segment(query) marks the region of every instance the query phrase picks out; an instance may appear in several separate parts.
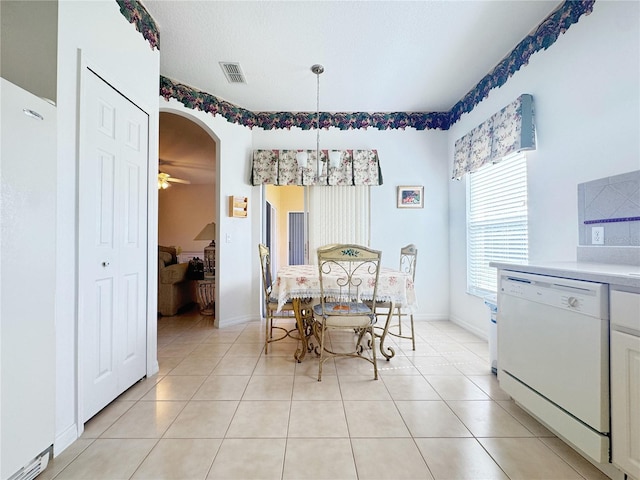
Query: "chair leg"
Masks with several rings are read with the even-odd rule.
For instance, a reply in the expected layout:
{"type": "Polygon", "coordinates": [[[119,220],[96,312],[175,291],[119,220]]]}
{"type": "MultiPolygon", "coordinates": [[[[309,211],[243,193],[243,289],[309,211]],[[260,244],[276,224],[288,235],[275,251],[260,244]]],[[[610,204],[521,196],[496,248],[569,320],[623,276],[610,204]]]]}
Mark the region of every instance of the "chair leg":
{"type": "Polygon", "coordinates": [[[414,324],[414,318],[413,314],[410,314],[410,322],[411,330],[412,348],[414,352],[415,350],[415,343],[414,324]]]}
{"type": "Polygon", "coordinates": [[[356,352],[363,352],[364,350],[364,346],[362,345],[362,341],[365,335],[368,331],[368,329],[359,328],[354,332],[358,334],[358,338],[356,344],[356,352]]]}
{"type": "Polygon", "coordinates": [[[268,349],[270,337],[270,325],[272,321],[271,317],[267,314],[265,321],[265,355],[269,354],[268,353],[268,349]]]}
{"type": "MultiPolygon", "coordinates": [[[[412,341],[412,350],[415,351],[415,344],[414,323],[413,314],[409,314],[410,320],[410,337],[412,341]]],[[[402,327],[402,318],[401,307],[397,307],[397,314],[399,322],[399,333],[398,331],[399,336],[402,336],[401,325],[402,327]]]]}
{"type": "Polygon", "coordinates": [[[375,338],[374,327],[372,324],[369,329],[372,340],[372,350],[371,348],[374,370],[374,380],[378,380],[378,375],[377,362],[376,351],[375,338]]]}
{"type": "Polygon", "coordinates": [[[318,380],[320,383],[321,379],[323,366],[324,347],[325,335],[325,330],[326,330],[324,322],[321,325],[320,351],[319,367],[318,374],[318,380]]]}

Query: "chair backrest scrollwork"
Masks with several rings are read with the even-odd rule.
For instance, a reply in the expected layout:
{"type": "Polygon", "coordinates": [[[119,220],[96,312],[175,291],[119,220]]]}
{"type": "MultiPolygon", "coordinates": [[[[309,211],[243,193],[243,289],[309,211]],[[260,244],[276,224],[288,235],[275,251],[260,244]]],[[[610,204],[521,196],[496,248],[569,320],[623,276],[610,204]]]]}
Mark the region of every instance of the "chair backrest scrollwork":
{"type": "MultiPolygon", "coordinates": [[[[363,246],[352,244],[334,244],[317,249],[317,253],[321,295],[321,303],[324,311],[326,302],[338,303],[346,305],[350,303],[361,303],[365,300],[372,303],[371,310],[375,310],[379,274],[380,270],[381,252],[363,246]]],[[[326,313],[332,315],[341,315],[340,309],[333,305],[332,311],[326,313]]],[[[349,314],[349,309],[345,307],[344,314],[349,314]]]]}
{"type": "Polygon", "coordinates": [[[413,243],[401,248],[400,257],[400,266],[399,270],[404,273],[411,275],[413,281],[415,279],[415,272],[417,257],[417,248],[413,243]]]}

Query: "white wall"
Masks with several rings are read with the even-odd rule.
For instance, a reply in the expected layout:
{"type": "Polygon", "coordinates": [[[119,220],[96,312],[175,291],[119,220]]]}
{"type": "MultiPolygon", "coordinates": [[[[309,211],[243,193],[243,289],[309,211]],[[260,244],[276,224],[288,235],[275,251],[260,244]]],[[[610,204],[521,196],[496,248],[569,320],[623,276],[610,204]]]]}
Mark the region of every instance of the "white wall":
{"type": "Polygon", "coordinates": [[[215,218],[218,238],[216,242],[217,263],[216,267],[216,326],[223,326],[250,320],[259,320],[259,294],[261,290],[256,246],[259,240],[259,226],[255,228],[255,223],[259,221],[259,201],[254,196],[256,190],[250,186],[249,163],[251,144],[251,129],[230,123],[221,117],[195,110],[188,109],[174,99],[167,101],[160,97],[160,110],[185,116],[199,125],[212,135],[217,145],[216,157],[218,170],[216,176],[220,180],[217,186],[215,202],[215,218]],[[249,211],[247,218],[233,218],[228,216],[228,198],[231,195],[248,197],[249,211]]]}
{"type": "MultiPolygon", "coordinates": [[[[57,83],[58,123],[57,211],[56,342],[56,441],[54,447],[56,455],[75,440],[78,433],[76,392],[77,322],[77,266],[76,262],[77,240],[76,236],[77,222],[77,125],[79,60],[80,56],[94,66],[98,67],[107,80],[150,114],[149,138],[150,172],[157,172],[157,158],[159,51],[151,49],[149,44],[121,14],[117,3],[112,0],[77,1],[60,0],[58,6],[58,79],[57,83]]],[[[154,321],[149,323],[149,357],[155,358],[155,313],[156,297],[154,289],[149,296],[150,311],[154,321]]],[[[157,272],[157,254],[154,247],[150,256],[149,283],[155,285],[157,272]]],[[[157,236],[157,216],[150,215],[149,222],[150,240],[155,244],[157,236]]],[[[157,197],[150,196],[150,211],[157,211],[157,197]]],[[[151,191],[156,192],[155,173],[150,180],[151,191]]]]}
{"type": "MultiPolygon", "coordinates": [[[[371,246],[383,252],[383,265],[398,268],[400,247],[413,242],[418,247],[416,286],[418,306],[416,319],[442,319],[448,317],[448,261],[449,247],[448,234],[447,193],[449,173],[447,162],[446,132],[439,131],[393,130],[380,131],[375,129],[343,131],[334,128],[320,132],[320,144],[322,149],[374,149],[378,151],[384,181],[382,186],[371,187],[371,246]],[[425,185],[425,209],[396,209],[396,194],[398,185],[425,185]]],[[[269,130],[255,129],[253,133],[253,149],[315,149],[316,131],[303,131],[297,128],[289,130],[269,130]]]]}
{"type": "Polygon", "coordinates": [[[175,183],[169,188],[158,191],[159,212],[158,219],[158,244],[165,246],[180,246],[183,252],[200,252],[198,257],[203,258],[204,249],[210,242],[193,240],[203,228],[203,227],[214,220],[216,211],[215,186],[210,184],[199,184],[187,185],[175,183]]]}
{"type": "MultiPolygon", "coordinates": [[[[453,147],[456,140],[524,92],[534,96],[538,149],[528,154],[528,173],[530,262],[575,260],[578,241],[577,208],[577,185],[583,182],[640,169],[640,26],[640,4],[636,2],[614,2],[598,1],[590,15],[584,16],[553,44],[548,50],[535,53],[528,64],[513,76],[504,86],[495,90],[471,112],[465,115],[448,131],[449,171],[452,167],[453,147]]],[[[466,294],[466,257],[465,180],[449,182],[451,276],[450,281],[450,303],[451,319],[486,337],[488,333],[488,311],[482,299],[466,294]]]]}

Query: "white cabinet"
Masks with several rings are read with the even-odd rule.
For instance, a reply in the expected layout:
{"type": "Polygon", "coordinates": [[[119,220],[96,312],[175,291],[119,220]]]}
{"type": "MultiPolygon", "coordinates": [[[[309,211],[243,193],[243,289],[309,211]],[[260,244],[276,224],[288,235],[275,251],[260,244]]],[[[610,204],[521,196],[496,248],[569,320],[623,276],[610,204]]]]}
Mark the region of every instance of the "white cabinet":
{"type": "Polygon", "coordinates": [[[629,475],[636,479],[640,479],[640,294],[612,290],[610,302],[611,316],[611,386],[612,460],[614,464],[629,475]]]}

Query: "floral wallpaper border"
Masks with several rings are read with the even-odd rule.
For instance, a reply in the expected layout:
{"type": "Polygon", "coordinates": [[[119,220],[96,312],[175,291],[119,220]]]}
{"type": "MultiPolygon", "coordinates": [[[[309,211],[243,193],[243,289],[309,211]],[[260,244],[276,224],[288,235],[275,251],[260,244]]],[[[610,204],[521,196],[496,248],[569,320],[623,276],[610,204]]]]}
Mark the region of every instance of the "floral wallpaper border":
{"type": "MultiPolygon", "coordinates": [[[[174,81],[167,77],[161,76],[160,81],[160,95],[167,100],[174,98],[188,108],[200,110],[214,115],[219,114],[231,122],[252,128],[257,126],[266,130],[279,129],[289,129],[296,126],[304,130],[310,130],[316,127],[316,112],[252,112],[226,101],[219,99],[213,95],[174,81]]],[[[370,113],[364,112],[340,112],[334,113],[320,112],[320,128],[334,127],[342,130],[376,128],[380,130],[415,128],[416,130],[437,129],[445,130],[449,128],[449,112],[419,113],[389,112],[370,113]]]]}
{"type": "MultiPolygon", "coordinates": [[[[522,67],[527,65],[531,55],[540,50],[547,49],[583,15],[588,15],[592,12],[595,0],[566,0],[545,19],[534,32],[526,37],[488,74],[448,112],[354,112],[320,113],[320,128],[334,127],[343,130],[375,128],[379,130],[404,129],[409,127],[417,130],[434,129],[447,130],[460,119],[463,114],[469,112],[485,98],[491,90],[505,84],[510,77],[522,67]]],[[[265,130],[299,128],[309,130],[315,127],[315,112],[252,112],[220,99],[210,94],[161,76],[160,81],[160,95],[167,100],[174,98],[188,108],[201,110],[214,115],[219,114],[232,123],[237,123],[250,128],[259,127],[265,130]]],[[[116,0],[120,6],[123,13],[143,34],[153,47],[159,48],[159,34],[153,20],[141,4],[136,0],[116,0]]]]}
{"type": "Polygon", "coordinates": [[[450,110],[450,126],[459,120],[462,114],[470,112],[478,103],[488,96],[490,90],[504,85],[510,77],[522,67],[527,65],[531,56],[538,51],[549,48],[556,41],[560,35],[565,33],[573,23],[577,23],[581,15],[589,15],[592,11],[595,0],[566,0],[537,27],[536,31],[526,37],[488,74],[462,99],[450,110]]]}
{"type": "Polygon", "coordinates": [[[160,43],[160,33],[154,20],[142,4],[137,0],[116,0],[120,8],[120,11],[129,22],[135,25],[137,31],[140,32],[149,43],[152,49],[159,49],[160,43]]]}

